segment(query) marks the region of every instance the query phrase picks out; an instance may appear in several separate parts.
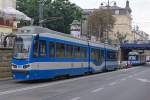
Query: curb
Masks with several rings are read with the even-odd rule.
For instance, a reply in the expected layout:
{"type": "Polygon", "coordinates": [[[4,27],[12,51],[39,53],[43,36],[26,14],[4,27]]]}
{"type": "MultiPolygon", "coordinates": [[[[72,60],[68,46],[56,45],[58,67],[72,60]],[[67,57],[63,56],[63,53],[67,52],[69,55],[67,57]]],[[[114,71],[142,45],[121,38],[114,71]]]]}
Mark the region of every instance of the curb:
{"type": "Polygon", "coordinates": [[[0,81],[3,81],[12,80],[12,77],[8,77],[10,78],[0,78],[0,81]]]}

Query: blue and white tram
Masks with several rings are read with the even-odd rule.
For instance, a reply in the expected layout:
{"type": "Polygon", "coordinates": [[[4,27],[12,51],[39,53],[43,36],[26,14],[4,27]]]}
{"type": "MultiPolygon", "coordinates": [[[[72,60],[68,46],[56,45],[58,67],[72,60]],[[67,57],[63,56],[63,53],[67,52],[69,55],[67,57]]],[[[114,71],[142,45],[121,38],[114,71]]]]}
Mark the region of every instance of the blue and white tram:
{"type": "Polygon", "coordinates": [[[138,65],[142,65],[146,63],[146,56],[144,54],[140,54],[137,52],[129,52],[128,57],[128,65],[137,66],[138,65]]]}
{"type": "Polygon", "coordinates": [[[25,27],[20,29],[19,30],[15,40],[14,53],[12,62],[12,66],[13,78],[16,80],[33,80],[40,79],[55,78],[53,77],[68,75],[68,76],[81,75],[92,72],[92,73],[99,72],[105,70],[115,70],[118,66],[117,55],[118,51],[117,48],[112,47],[107,45],[104,46],[104,44],[88,42],[83,40],[78,39],[67,36],[64,36],[64,34],[49,30],[45,28],[37,27],[25,27]]]}

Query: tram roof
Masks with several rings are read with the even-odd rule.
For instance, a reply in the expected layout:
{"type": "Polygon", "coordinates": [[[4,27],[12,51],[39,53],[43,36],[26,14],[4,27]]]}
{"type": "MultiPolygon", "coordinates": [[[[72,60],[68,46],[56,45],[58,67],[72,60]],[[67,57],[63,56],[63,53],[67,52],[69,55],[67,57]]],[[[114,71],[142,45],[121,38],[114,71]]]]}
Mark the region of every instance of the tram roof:
{"type": "Polygon", "coordinates": [[[56,33],[59,34],[57,33],[64,34],[64,33],[54,31],[47,28],[42,27],[38,26],[24,26],[26,27],[19,28],[17,32],[17,34],[34,34],[47,33],[54,33],[54,34],[56,33]]]}
{"type": "Polygon", "coordinates": [[[24,26],[26,27],[19,28],[17,32],[17,34],[31,34],[29,35],[34,34],[42,34],[46,33],[51,34],[56,34],[62,36],[68,37],[76,39],[85,41],[85,39],[82,39],[71,36],[71,35],[56,31],[48,29],[49,28],[45,28],[40,26],[24,26]]]}
{"type": "MultiPolygon", "coordinates": [[[[66,41],[70,41],[78,43],[87,44],[87,40],[86,39],[82,39],[74,37],[68,34],[63,33],[48,29],[49,28],[46,28],[38,26],[24,26],[26,27],[19,28],[17,32],[17,34],[27,35],[31,35],[34,34],[32,35],[38,34],[42,36],[48,36],[46,37],[50,36],[51,38],[51,36],[55,38],[62,39],[66,41]]],[[[100,47],[104,48],[104,43],[95,42],[89,41],[90,45],[93,46],[100,47]]],[[[105,44],[105,45],[108,49],[117,50],[118,48],[113,47],[109,45],[105,44]]]]}
{"type": "Polygon", "coordinates": [[[129,55],[139,55],[139,53],[137,52],[129,52],[128,56],[129,55]]]}

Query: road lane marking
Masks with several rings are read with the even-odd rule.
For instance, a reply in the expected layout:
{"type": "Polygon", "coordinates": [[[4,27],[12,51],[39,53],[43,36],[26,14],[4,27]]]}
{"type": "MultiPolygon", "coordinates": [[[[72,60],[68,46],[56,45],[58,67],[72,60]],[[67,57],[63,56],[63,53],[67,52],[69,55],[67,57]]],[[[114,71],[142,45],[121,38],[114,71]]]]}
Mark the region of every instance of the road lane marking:
{"type": "MultiPolygon", "coordinates": [[[[29,87],[15,89],[6,91],[0,92],[0,95],[5,95],[14,93],[26,91],[35,89],[40,88],[51,86],[65,83],[72,82],[83,79],[87,79],[96,77],[101,76],[109,74],[107,73],[103,73],[105,74],[101,74],[89,76],[83,77],[72,79],[60,81],[52,83],[43,84],[29,87]]],[[[102,78],[103,77],[101,77],[101,78],[102,78]]]]}
{"type": "Polygon", "coordinates": [[[90,92],[93,93],[99,92],[105,89],[103,88],[98,88],[90,92]]]}
{"type": "Polygon", "coordinates": [[[117,82],[113,82],[109,84],[109,86],[113,86],[117,84],[117,82]]]}
{"type": "Polygon", "coordinates": [[[135,77],[139,74],[133,74],[134,78],[135,77]]]}
{"type": "Polygon", "coordinates": [[[120,80],[123,81],[127,80],[128,79],[124,78],[122,79],[120,80]]]}
{"type": "Polygon", "coordinates": [[[108,74],[109,73],[105,73],[103,74],[94,75],[92,76],[82,77],[74,79],[65,80],[57,82],[44,84],[34,86],[22,88],[10,90],[6,91],[0,92],[0,95],[6,95],[14,93],[26,91],[35,89],[40,88],[51,86],[65,83],[72,82],[83,79],[87,79],[96,77],[108,74]]]}
{"type": "MultiPolygon", "coordinates": [[[[44,84],[34,86],[22,88],[15,89],[6,91],[0,92],[0,95],[5,95],[14,93],[26,91],[35,89],[40,88],[51,86],[65,83],[72,82],[79,80],[84,79],[94,78],[100,76],[106,75],[109,73],[103,73],[105,74],[100,74],[89,76],[77,78],[73,79],[65,80],[57,82],[44,84]]],[[[103,78],[102,76],[101,78],[103,78]]]]}
{"type": "Polygon", "coordinates": [[[119,71],[126,72],[133,69],[137,69],[137,67],[131,67],[133,68],[122,69],[119,71]]]}
{"type": "Polygon", "coordinates": [[[76,97],[71,99],[69,100],[80,100],[82,98],[78,97],[76,97]]]}
{"type": "Polygon", "coordinates": [[[120,71],[125,72],[129,71],[129,69],[123,69],[120,71]]]}
{"type": "Polygon", "coordinates": [[[140,78],[136,79],[136,80],[146,83],[150,83],[150,80],[142,78],[140,78]]]}
{"type": "Polygon", "coordinates": [[[133,76],[131,75],[129,76],[127,77],[129,78],[133,78],[133,76]]]}
{"type": "Polygon", "coordinates": [[[133,74],[134,77],[137,76],[141,75],[149,71],[150,71],[150,70],[146,70],[133,74]]]}
{"type": "Polygon", "coordinates": [[[28,90],[37,89],[35,88],[40,88],[52,85],[50,84],[43,84],[45,85],[40,85],[29,87],[17,89],[5,91],[4,92],[0,92],[0,95],[4,95],[13,93],[20,92],[28,90]]]}
{"type": "MultiPolygon", "coordinates": [[[[65,80],[52,83],[42,84],[34,86],[22,88],[15,89],[6,91],[0,92],[0,95],[5,95],[14,93],[26,91],[35,89],[40,88],[51,86],[60,84],[65,83],[72,82],[83,79],[96,78],[94,77],[102,76],[101,79],[102,77],[103,79],[103,75],[107,75],[108,73],[104,73],[102,74],[94,75],[90,76],[82,77],[74,79],[65,80]]],[[[135,67],[134,69],[136,69],[135,67]]],[[[118,70],[118,72],[119,72],[119,71],[118,70]]],[[[144,71],[143,70],[143,72],[144,72],[144,71]]],[[[109,73],[109,74],[110,74],[111,73],[109,73]]]]}

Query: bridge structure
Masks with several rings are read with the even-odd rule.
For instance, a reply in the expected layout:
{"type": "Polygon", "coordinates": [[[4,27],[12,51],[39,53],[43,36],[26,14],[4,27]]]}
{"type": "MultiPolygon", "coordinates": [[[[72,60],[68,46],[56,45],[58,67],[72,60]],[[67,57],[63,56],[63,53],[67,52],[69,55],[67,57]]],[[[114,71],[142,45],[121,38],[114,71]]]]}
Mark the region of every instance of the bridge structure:
{"type": "Polygon", "coordinates": [[[145,51],[150,51],[150,40],[146,41],[142,41],[136,42],[124,43],[120,45],[121,53],[121,59],[120,57],[121,61],[126,61],[128,58],[128,53],[134,50],[135,51],[136,51],[142,54],[143,53],[147,52],[145,51]]]}

